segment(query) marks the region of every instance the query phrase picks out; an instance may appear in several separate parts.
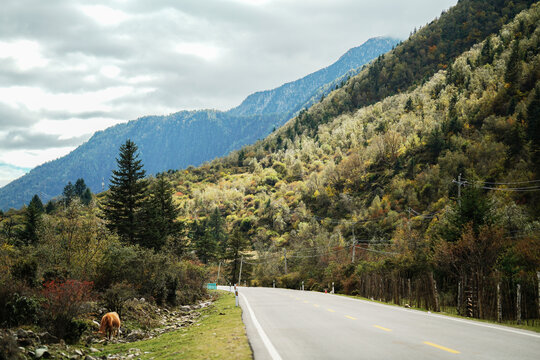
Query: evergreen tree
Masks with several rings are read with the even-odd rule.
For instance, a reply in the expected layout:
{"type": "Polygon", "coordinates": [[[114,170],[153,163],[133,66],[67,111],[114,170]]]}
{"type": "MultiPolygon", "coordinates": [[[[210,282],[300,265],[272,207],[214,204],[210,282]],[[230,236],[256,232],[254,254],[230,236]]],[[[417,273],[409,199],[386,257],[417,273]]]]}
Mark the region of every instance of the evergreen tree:
{"type": "Polygon", "coordinates": [[[211,237],[213,242],[217,245],[217,254],[218,258],[222,258],[226,249],[227,245],[227,234],[225,230],[225,222],[220,213],[218,208],[216,207],[210,216],[207,222],[206,226],[206,230],[207,236],[211,237]]]}
{"type": "Polygon", "coordinates": [[[173,196],[173,186],[166,180],[164,176],[159,176],[156,182],[150,188],[149,194],[143,204],[141,215],[141,223],[143,224],[138,242],[143,246],[159,250],[166,243],[167,237],[178,233],[180,229],[176,219],[179,214],[179,207],[174,203],[173,196]]]}
{"type": "Polygon", "coordinates": [[[48,201],[45,207],[45,211],[48,215],[49,214],[53,213],[56,209],[56,203],[54,201],[50,200],[51,201],[48,201]]]}
{"type": "Polygon", "coordinates": [[[200,261],[206,264],[215,259],[217,250],[217,244],[214,238],[208,234],[209,233],[205,230],[207,221],[204,220],[200,221],[194,221],[191,226],[190,232],[190,236],[192,243],[194,246],[195,252],[200,261]]]}
{"type": "Polygon", "coordinates": [[[83,193],[80,198],[83,205],[89,205],[92,199],[92,193],[90,189],[91,188],[86,187],[85,191],[83,193]]]}
{"type": "Polygon", "coordinates": [[[38,230],[41,224],[41,217],[44,210],[43,205],[37,193],[32,199],[26,209],[24,221],[24,227],[21,238],[26,245],[35,244],[38,240],[38,230]]]}
{"type": "Polygon", "coordinates": [[[82,197],[87,188],[86,183],[85,185],[84,179],[80,178],[78,178],[74,186],[74,189],[75,195],[82,199],[82,197]]]}
{"type": "Polygon", "coordinates": [[[534,96],[532,100],[527,109],[527,115],[526,119],[527,125],[527,136],[530,141],[531,145],[531,157],[535,168],[536,176],[540,178],[540,84],[534,89],[534,96]]]}
{"type": "Polygon", "coordinates": [[[63,192],[63,196],[65,205],[68,206],[76,195],[75,191],[75,187],[71,182],[67,182],[69,183],[64,187],[63,192]]]}
{"type": "Polygon", "coordinates": [[[135,143],[128,139],[125,144],[121,145],[119,157],[117,159],[118,170],[114,170],[110,181],[111,185],[103,209],[104,216],[107,221],[107,226],[118,234],[121,239],[130,243],[134,243],[139,230],[139,225],[137,218],[139,212],[141,208],[146,191],[147,184],[144,179],[145,171],[137,152],[138,148],[135,143]]]}
{"type": "MultiPolygon", "coordinates": [[[[229,280],[232,283],[237,283],[240,269],[240,262],[243,255],[242,253],[249,248],[250,243],[243,232],[237,227],[229,238],[227,244],[227,248],[225,254],[225,259],[230,261],[231,265],[229,275],[229,280]]],[[[246,268],[244,263],[242,271],[247,271],[247,266],[246,268]]],[[[244,259],[248,258],[244,254],[244,259]]]]}

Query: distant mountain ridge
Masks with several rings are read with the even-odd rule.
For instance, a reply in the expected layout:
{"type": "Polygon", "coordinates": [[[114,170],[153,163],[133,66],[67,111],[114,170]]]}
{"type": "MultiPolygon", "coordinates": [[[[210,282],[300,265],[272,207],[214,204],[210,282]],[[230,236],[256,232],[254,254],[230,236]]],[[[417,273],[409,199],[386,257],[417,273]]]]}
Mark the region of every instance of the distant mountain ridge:
{"type": "Polygon", "coordinates": [[[171,169],[179,169],[192,165],[196,166],[265,137],[275,128],[279,128],[297,112],[303,108],[308,107],[346,80],[348,76],[355,75],[361,67],[394,47],[400,40],[386,37],[371,38],[363,44],[348,51],[331,65],[295,81],[287,83],[275,89],[258,92],[250,95],[238,106],[225,112],[214,110],[182,111],[165,116],[147,116],[97,132],[86,142],[67,155],[34,168],[27,174],[0,189],[0,209],[17,208],[28,202],[34,194],[38,194],[44,202],[60,194],[68,181],[74,182],[78,178],[84,178],[86,183],[93,192],[102,191],[102,182],[107,184],[112,170],[116,167],[116,158],[119,146],[129,138],[138,145],[143,163],[148,174],[153,174],[171,169]]]}

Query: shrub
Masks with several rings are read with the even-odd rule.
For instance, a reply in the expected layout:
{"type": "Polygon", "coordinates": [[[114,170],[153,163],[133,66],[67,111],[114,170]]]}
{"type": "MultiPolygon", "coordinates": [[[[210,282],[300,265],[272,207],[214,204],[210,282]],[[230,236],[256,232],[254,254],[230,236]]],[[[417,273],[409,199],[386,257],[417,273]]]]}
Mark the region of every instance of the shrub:
{"type": "Polygon", "coordinates": [[[82,306],[85,302],[91,299],[92,282],[88,282],[75,280],[68,280],[64,282],[58,282],[53,280],[46,283],[42,292],[42,294],[45,299],[43,310],[43,322],[52,334],[69,342],[75,342],[86,328],[83,323],[74,319],[81,314],[82,306]]]}
{"type": "Polygon", "coordinates": [[[0,359],[5,360],[14,360],[25,359],[25,357],[19,348],[16,339],[7,331],[2,330],[0,333],[0,359]]]}
{"type": "Polygon", "coordinates": [[[114,284],[102,294],[103,306],[109,311],[114,311],[122,315],[123,306],[126,301],[136,296],[136,291],[134,290],[132,285],[126,282],[114,284]]]}
{"type": "Polygon", "coordinates": [[[6,314],[8,315],[7,322],[9,326],[17,326],[25,324],[36,324],[38,321],[38,315],[40,307],[40,301],[32,296],[27,296],[14,293],[6,303],[6,314]]]}

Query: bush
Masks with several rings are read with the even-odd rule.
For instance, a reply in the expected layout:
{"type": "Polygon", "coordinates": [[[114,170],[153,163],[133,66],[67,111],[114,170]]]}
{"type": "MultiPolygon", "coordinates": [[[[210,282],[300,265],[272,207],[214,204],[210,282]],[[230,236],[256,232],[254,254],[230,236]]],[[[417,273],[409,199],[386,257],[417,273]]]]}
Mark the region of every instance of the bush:
{"type": "Polygon", "coordinates": [[[137,296],[153,299],[158,304],[168,303],[172,305],[192,303],[204,296],[206,292],[204,285],[207,276],[205,271],[202,267],[186,261],[180,262],[173,261],[170,256],[137,246],[129,246],[113,245],[106,252],[98,268],[98,276],[96,280],[97,288],[104,290],[108,288],[112,288],[112,284],[119,283],[131,284],[137,296]]]}
{"type": "Polygon", "coordinates": [[[292,289],[299,289],[301,285],[300,273],[296,272],[294,272],[286,275],[284,275],[278,278],[278,282],[280,288],[281,287],[292,289]]]}
{"type": "Polygon", "coordinates": [[[17,343],[16,339],[7,331],[2,330],[0,333],[0,360],[14,360],[25,359],[25,357],[20,350],[17,343]]]}
{"type": "Polygon", "coordinates": [[[43,310],[43,323],[52,334],[69,342],[75,342],[86,328],[86,324],[74,319],[81,314],[83,303],[91,299],[92,282],[87,282],[75,280],[68,280],[64,282],[49,281],[45,285],[42,294],[45,299],[43,310]]]}
{"type": "Polygon", "coordinates": [[[136,291],[134,290],[132,285],[126,282],[114,284],[102,294],[103,306],[109,311],[114,311],[121,315],[125,302],[130,299],[136,297],[136,291]]]}
{"type": "Polygon", "coordinates": [[[8,318],[6,319],[9,326],[17,326],[25,324],[37,324],[38,320],[38,315],[40,307],[40,301],[32,296],[27,296],[14,293],[7,302],[5,307],[8,318]]]}
{"type": "Polygon", "coordinates": [[[37,274],[37,264],[35,260],[22,259],[13,265],[11,272],[14,278],[24,282],[27,286],[32,287],[36,285],[37,281],[36,282],[37,274]]]}

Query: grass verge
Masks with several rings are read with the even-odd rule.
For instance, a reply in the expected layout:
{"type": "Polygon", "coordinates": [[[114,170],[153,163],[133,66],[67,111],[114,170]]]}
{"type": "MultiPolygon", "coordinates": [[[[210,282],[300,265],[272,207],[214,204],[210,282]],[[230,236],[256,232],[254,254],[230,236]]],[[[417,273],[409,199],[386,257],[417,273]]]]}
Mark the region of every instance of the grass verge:
{"type": "MultiPolygon", "coordinates": [[[[445,311],[437,312],[432,313],[446,316],[468,320],[505,326],[526,330],[532,331],[540,333],[540,323],[536,321],[532,324],[523,323],[519,326],[516,321],[504,321],[500,323],[490,320],[465,317],[458,315],[454,308],[452,312],[445,311]]],[[[383,302],[385,301],[372,300],[368,298],[357,296],[341,294],[335,294],[340,296],[363,300],[392,306],[403,307],[403,306],[393,303],[383,302]]],[[[427,312],[428,310],[424,308],[411,307],[411,309],[421,311],[427,312]]],[[[526,322],[526,320],[523,321],[526,322]]]]}
{"type": "Polygon", "coordinates": [[[119,344],[112,344],[105,346],[104,351],[95,355],[100,356],[110,354],[128,353],[133,348],[140,349],[141,355],[136,358],[157,360],[168,359],[252,359],[252,353],[248,341],[244,325],[242,321],[240,307],[235,307],[235,299],[233,294],[222,291],[210,291],[217,299],[212,306],[201,310],[201,316],[198,322],[187,328],[164,334],[155,338],[131,343],[119,344]]]}

